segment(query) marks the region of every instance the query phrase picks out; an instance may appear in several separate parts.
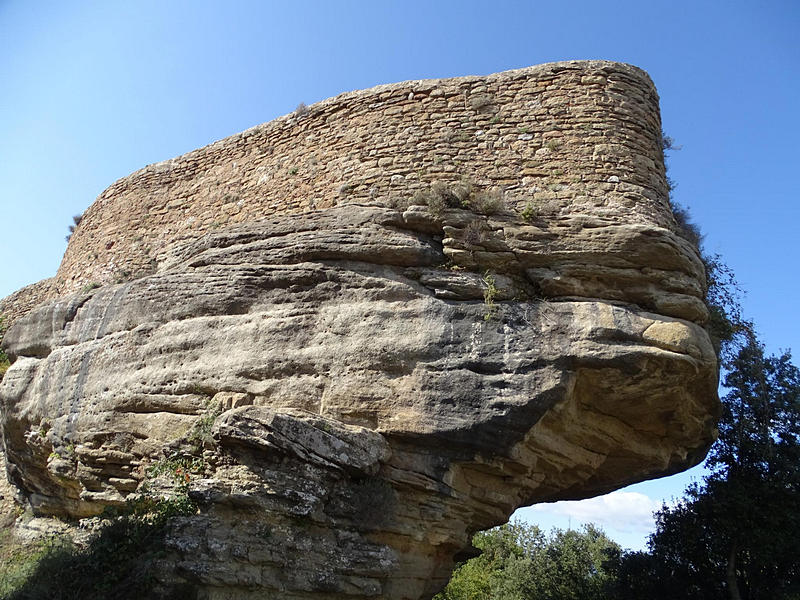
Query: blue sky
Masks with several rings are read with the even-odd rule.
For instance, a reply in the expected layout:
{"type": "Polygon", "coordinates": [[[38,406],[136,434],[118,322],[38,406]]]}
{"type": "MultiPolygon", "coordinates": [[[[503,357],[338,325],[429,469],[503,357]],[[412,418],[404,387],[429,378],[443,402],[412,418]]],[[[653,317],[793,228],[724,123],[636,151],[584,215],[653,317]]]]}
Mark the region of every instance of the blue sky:
{"type": "MultiPolygon", "coordinates": [[[[800,172],[800,42],[800,3],[794,1],[511,2],[327,1],[283,2],[205,1],[47,2],[0,0],[0,297],[56,272],[70,221],[115,180],[147,164],[170,158],[293,110],[301,102],[309,104],[341,92],[409,79],[484,74],[556,60],[597,58],[628,62],[648,70],[660,92],[664,129],[683,147],[669,159],[670,175],[677,182],[676,199],[688,207],[706,234],[706,248],[723,256],[748,292],[744,305],[770,350],[800,346],[800,320],[794,317],[800,278],[795,234],[800,220],[796,178],[800,172]]],[[[614,496],[577,505],[540,507],[519,513],[546,526],[577,526],[586,519],[601,523],[623,545],[640,548],[651,525],[646,513],[663,500],[678,496],[694,472],[633,487],[614,496]]]]}

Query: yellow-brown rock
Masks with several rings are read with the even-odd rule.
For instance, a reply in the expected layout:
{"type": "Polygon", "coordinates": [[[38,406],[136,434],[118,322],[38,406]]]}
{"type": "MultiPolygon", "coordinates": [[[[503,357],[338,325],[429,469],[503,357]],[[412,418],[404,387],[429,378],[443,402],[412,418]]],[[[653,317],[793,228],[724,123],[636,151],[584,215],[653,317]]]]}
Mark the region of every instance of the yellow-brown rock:
{"type": "Polygon", "coordinates": [[[666,196],[657,95],[646,73],[628,65],[589,61],[551,64],[483,77],[400,83],[340,96],[122,179],[105,191],[84,215],[55,278],[24,289],[0,304],[13,323],[2,344],[14,362],[2,383],[3,436],[10,478],[37,514],[77,518],[92,516],[140,491],[149,466],[171,455],[193,458],[188,494],[200,505],[199,514],[176,521],[161,585],[189,584],[208,598],[429,598],[443,586],[472,532],[503,522],[517,507],[543,501],[590,497],[639,480],[675,472],[700,462],[712,440],[717,403],[715,354],[705,331],[705,275],[696,248],[677,234],[666,196]]]}

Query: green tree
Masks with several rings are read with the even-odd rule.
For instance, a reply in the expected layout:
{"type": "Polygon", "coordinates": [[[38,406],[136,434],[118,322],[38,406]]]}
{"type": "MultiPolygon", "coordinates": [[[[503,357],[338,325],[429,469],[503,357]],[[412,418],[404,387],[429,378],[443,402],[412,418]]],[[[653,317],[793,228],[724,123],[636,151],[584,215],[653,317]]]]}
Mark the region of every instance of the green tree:
{"type": "Polygon", "coordinates": [[[481,555],[459,566],[447,587],[435,600],[603,600],[612,576],[606,567],[609,557],[618,556],[621,549],[599,529],[589,524],[580,531],[554,529],[548,538],[537,526],[515,522],[477,534],[472,543],[482,551],[481,555]]]}

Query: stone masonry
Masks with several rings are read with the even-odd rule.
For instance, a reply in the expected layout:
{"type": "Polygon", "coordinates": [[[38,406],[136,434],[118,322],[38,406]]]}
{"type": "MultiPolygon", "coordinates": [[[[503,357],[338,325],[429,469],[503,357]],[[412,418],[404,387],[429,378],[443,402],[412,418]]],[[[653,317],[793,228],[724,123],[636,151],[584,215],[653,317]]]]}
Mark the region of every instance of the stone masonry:
{"type": "Polygon", "coordinates": [[[478,187],[501,190],[508,207],[520,210],[531,201],[539,215],[552,222],[571,212],[584,211],[618,222],[653,222],[675,228],[667,205],[657,92],[647,74],[636,67],[603,61],[572,61],[537,66],[480,77],[410,81],[342,94],[168,161],[150,165],[112,184],[87,211],[69,244],[56,277],[28,287],[0,302],[0,310],[10,323],[42,301],[93,285],[121,281],[150,272],[171,243],[199,236],[229,224],[250,222],[277,214],[294,213],[351,203],[390,206],[408,201],[416,191],[436,182],[468,179],[478,187]]]}

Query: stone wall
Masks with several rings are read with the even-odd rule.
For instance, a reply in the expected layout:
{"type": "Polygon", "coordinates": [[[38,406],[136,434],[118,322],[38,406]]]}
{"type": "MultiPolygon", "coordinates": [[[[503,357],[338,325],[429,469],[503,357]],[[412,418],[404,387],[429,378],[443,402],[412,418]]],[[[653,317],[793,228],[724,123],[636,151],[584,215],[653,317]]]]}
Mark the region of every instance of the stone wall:
{"type": "Polygon", "coordinates": [[[408,200],[415,191],[434,182],[468,179],[477,187],[500,189],[509,208],[519,210],[531,201],[540,215],[556,220],[563,214],[582,210],[617,222],[637,219],[675,227],[667,206],[657,93],[647,74],[633,66],[602,61],[575,61],[548,64],[481,77],[411,81],[342,94],[173,159],[148,166],[114,183],[91,205],[71,239],[55,280],[43,288],[35,286],[19,299],[7,299],[2,307],[10,322],[27,311],[32,300],[76,291],[90,285],[124,280],[152,269],[170,244],[229,224],[258,220],[274,214],[299,212],[346,203],[389,205],[408,200]]]}

